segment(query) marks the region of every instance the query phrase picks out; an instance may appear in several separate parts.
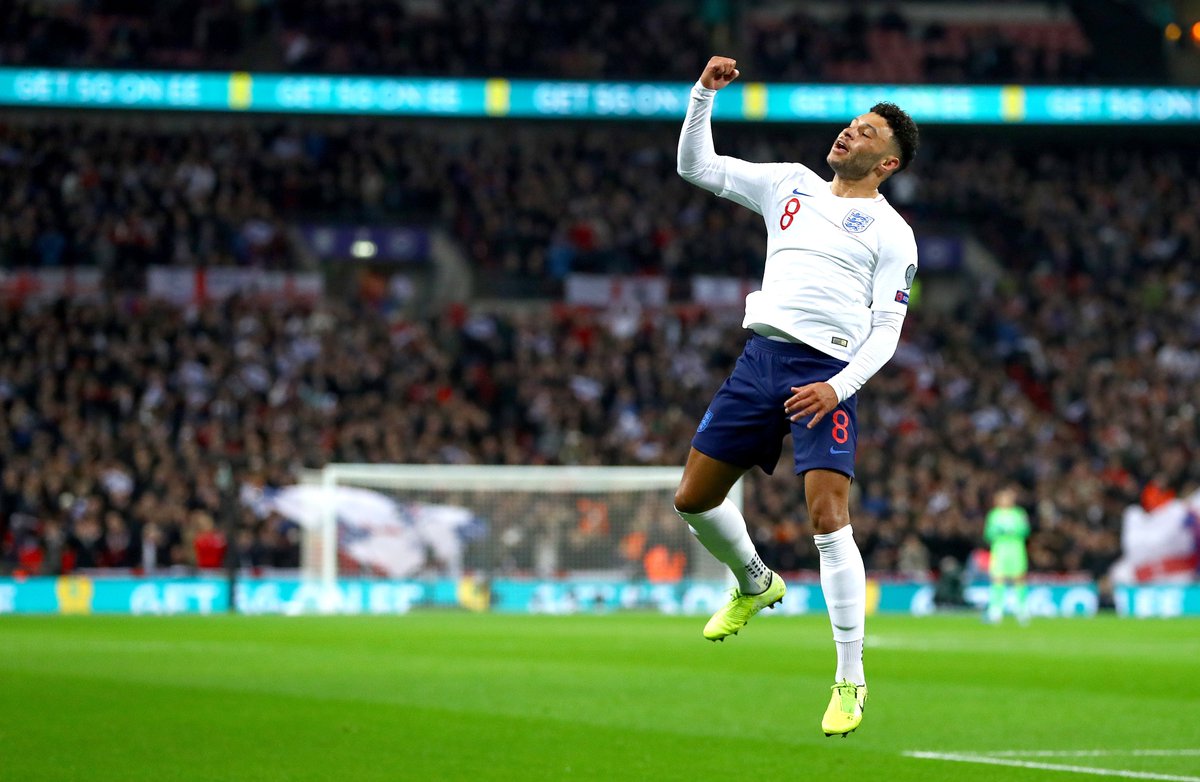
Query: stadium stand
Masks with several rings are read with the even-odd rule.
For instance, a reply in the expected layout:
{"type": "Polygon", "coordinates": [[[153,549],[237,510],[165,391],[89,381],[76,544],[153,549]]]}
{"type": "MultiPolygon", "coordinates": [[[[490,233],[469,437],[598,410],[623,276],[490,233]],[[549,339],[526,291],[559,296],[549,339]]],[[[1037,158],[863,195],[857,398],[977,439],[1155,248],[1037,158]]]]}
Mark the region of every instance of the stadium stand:
{"type": "MultiPolygon", "coordinates": [[[[133,301],[106,305],[65,304],[5,312],[3,376],[3,557],[8,568],[56,571],[66,563],[128,564],[128,555],[79,553],[64,560],[54,549],[91,548],[102,525],[119,538],[147,533],[145,524],[123,531],[109,511],[170,519],[149,526],[149,534],[166,536],[171,564],[193,563],[196,552],[181,544],[203,531],[205,513],[215,513],[214,469],[222,459],[236,463],[244,499],[267,485],[282,485],[292,469],[337,461],[523,464],[679,464],[708,388],[716,384],[740,344],[739,329],[725,319],[692,310],[648,313],[632,333],[613,328],[600,313],[542,310],[511,316],[457,309],[429,321],[364,318],[337,304],[316,312],[269,308],[242,302],[190,311],[133,301]]],[[[1039,570],[1102,570],[1116,556],[1118,514],[1153,478],[1172,488],[1200,482],[1189,448],[1198,434],[1187,396],[1200,368],[1195,336],[1196,289],[1183,270],[1148,274],[1118,299],[1085,278],[1043,275],[1036,290],[945,315],[917,312],[894,369],[874,381],[862,431],[880,433],[862,444],[855,519],[871,568],[896,570],[902,543],[914,532],[932,556],[965,559],[975,544],[987,500],[1003,476],[1014,476],[1035,493],[1038,527],[1030,548],[1039,570]]],[[[813,564],[794,482],[758,477],[749,496],[748,519],[781,568],[813,564]]],[[[252,502],[242,512],[241,529],[276,561],[294,554],[276,551],[289,532],[279,518],[256,518],[252,502]]]]}
{"type": "Polygon", "coordinates": [[[0,64],[18,66],[153,68],[191,69],[202,68],[227,68],[242,61],[248,47],[267,31],[269,5],[265,3],[246,3],[229,0],[160,0],[151,4],[130,0],[66,0],[62,2],[44,2],[37,0],[15,0],[0,5],[0,64]]]}
{"type": "MultiPolygon", "coordinates": [[[[702,407],[741,347],[735,313],[682,306],[615,314],[548,304],[572,271],[665,275],[676,293],[692,275],[717,272],[754,280],[761,272],[764,239],[756,216],[690,188],[673,173],[676,126],[254,119],[12,114],[0,123],[0,270],[101,268],[104,300],[35,302],[7,289],[0,323],[0,572],[60,573],[80,568],[210,567],[231,544],[252,567],[289,567],[298,560],[297,530],[258,502],[262,492],[291,482],[294,470],[336,461],[514,464],[680,464],[702,407]],[[489,289],[541,300],[524,310],[485,301],[439,311],[380,311],[336,299],[301,305],[244,298],[184,308],[148,299],[142,292],[149,266],[299,269],[310,264],[295,224],[312,219],[434,225],[453,238],[489,289]],[[221,508],[216,475],[228,462],[243,499],[232,542],[213,527],[221,508]]],[[[1198,163],[1183,150],[1098,135],[1084,144],[1040,135],[965,134],[931,130],[918,166],[892,184],[889,196],[917,225],[976,236],[1004,272],[994,286],[948,309],[914,307],[897,358],[865,391],[862,450],[854,502],[856,532],[872,570],[923,571],[947,557],[969,564],[989,500],[1001,480],[1019,480],[1036,514],[1031,559],[1036,570],[1102,574],[1117,555],[1120,509],[1200,486],[1193,385],[1200,373],[1199,294],[1188,268],[1200,251],[1198,163]]],[[[275,67],[320,71],[692,79],[698,53],[722,41],[748,41],[756,78],[797,80],[1088,81],[1090,43],[1070,20],[931,23],[904,8],[799,17],[764,4],[741,20],[719,14],[682,25],[678,3],[641,3],[636,21],[615,4],[583,31],[569,3],[262,3],[15,2],[0,10],[0,64],[196,68],[275,67]],[[337,24],[312,24],[331,6],[343,11],[337,24]]],[[[816,564],[797,487],[784,477],[755,477],[746,514],[766,559],[783,571],[816,564]]],[[[820,160],[829,131],[722,126],[718,147],[750,159],[820,160]]]]}
{"type": "MultiPolygon", "coordinates": [[[[960,20],[962,4],[935,5],[937,18],[915,17],[901,5],[871,6],[815,3],[798,12],[788,3],[700,4],[670,0],[607,3],[591,6],[542,0],[512,4],[473,0],[449,2],[403,2],[399,0],[275,0],[137,3],[120,0],[43,2],[16,0],[0,11],[0,64],[14,65],[213,69],[225,68],[446,76],[488,76],[692,80],[695,75],[694,52],[721,49],[738,52],[757,80],[873,82],[1086,82],[1092,49],[1084,31],[1071,17],[1048,6],[1038,14],[1006,17],[1002,9],[993,11],[998,20],[984,22],[971,15],[960,20]]],[[[1042,10],[1042,4],[1028,2],[1025,9],[1042,10]]]]}
{"type": "Polygon", "coordinates": [[[750,14],[746,28],[755,67],[764,69],[774,80],[832,82],[915,83],[1077,83],[1089,80],[1091,47],[1083,30],[1070,16],[1051,15],[1039,20],[959,20],[952,12],[919,22],[906,16],[902,6],[892,4],[872,14],[863,11],[861,6],[842,11],[840,16],[817,18],[804,11],[789,9],[782,13],[765,10],[750,14]]]}
{"type": "MultiPolygon", "coordinates": [[[[0,189],[9,196],[0,219],[0,267],[124,264],[133,272],[153,263],[295,267],[298,253],[286,224],[307,218],[439,222],[459,239],[478,268],[518,276],[554,295],[567,272],[663,273],[678,278],[717,271],[755,279],[761,273],[763,242],[758,217],[699,194],[674,175],[676,127],[626,126],[615,132],[580,126],[419,122],[278,123],[273,121],[211,121],[200,127],[171,118],[151,121],[126,116],[69,123],[14,117],[0,127],[0,189]]],[[[1169,145],[1151,149],[1096,135],[1085,148],[1072,140],[1014,139],[930,130],[920,167],[891,185],[892,200],[918,225],[952,221],[970,226],[1013,271],[1126,275],[1176,264],[1200,251],[1200,229],[1189,207],[1200,196],[1195,159],[1169,145]]],[[[730,126],[720,128],[720,150],[748,159],[821,160],[832,131],[730,126]]]]}

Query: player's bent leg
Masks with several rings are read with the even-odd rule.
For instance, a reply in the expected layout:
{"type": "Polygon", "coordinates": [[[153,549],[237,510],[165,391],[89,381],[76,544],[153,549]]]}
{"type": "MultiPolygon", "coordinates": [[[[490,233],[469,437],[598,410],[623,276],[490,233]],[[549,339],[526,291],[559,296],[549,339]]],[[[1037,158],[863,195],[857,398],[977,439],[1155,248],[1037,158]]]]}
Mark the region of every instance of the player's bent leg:
{"type": "Polygon", "coordinates": [[[706,624],[703,631],[704,638],[714,641],[722,641],[730,635],[735,635],[748,623],[751,618],[764,608],[773,607],[781,602],[786,592],[786,584],[778,574],[768,570],[769,580],[765,589],[759,594],[747,594],[738,589],[733,590],[730,600],[716,612],[712,616],[706,624]]]}
{"type": "Polygon", "coordinates": [[[747,531],[744,519],[737,508],[727,497],[728,492],[746,470],[712,458],[693,448],[690,453],[683,477],[675,496],[675,505],[677,512],[704,547],[731,570],[738,583],[729,602],[714,614],[705,627],[703,636],[711,640],[720,640],[739,631],[760,609],[779,603],[787,589],[783,581],[763,564],[747,531]]]}
{"type": "Polygon", "coordinates": [[[681,480],[674,497],[674,503],[676,510],[682,513],[701,513],[717,507],[724,501],[735,483],[746,472],[745,468],[726,463],[708,456],[692,447],[690,451],[681,480]]]}
{"type": "Polygon", "coordinates": [[[822,719],[822,729],[826,736],[840,735],[845,737],[856,730],[861,723],[867,697],[867,688],[865,684],[860,685],[846,680],[839,680],[832,688],[832,697],[822,719]]]}

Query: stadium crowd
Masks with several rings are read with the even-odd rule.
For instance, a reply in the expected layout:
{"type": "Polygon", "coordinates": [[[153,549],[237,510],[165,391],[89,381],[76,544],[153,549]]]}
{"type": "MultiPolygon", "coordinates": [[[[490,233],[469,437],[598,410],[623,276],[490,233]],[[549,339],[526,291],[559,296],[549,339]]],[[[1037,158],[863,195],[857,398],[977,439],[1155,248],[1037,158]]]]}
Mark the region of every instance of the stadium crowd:
{"type": "MultiPolygon", "coordinates": [[[[296,469],[340,461],[512,464],[680,464],[705,404],[741,348],[737,313],[676,307],[660,311],[600,313],[543,306],[504,315],[477,305],[390,317],[332,299],[313,308],[239,300],[184,311],[131,293],[149,265],[298,267],[307,255],[291,229],[305,220],[438,224],[460,243],[478,273],[517,282],[512,292],[556,296],[570,271],[663,274],[678,283],[699,272],[758,278],[765,245],[758,217],[686,185],[674,174],[676,126],[526,124],[100,116],[68,122],[27,114],[0,121],[0,268],[99,266],[115,290],[104,302],[61,302],[0,308],[0,571],[216,566],[230,545],[249,567],[292,567],[299,559],[298,529],[263,503],[263,494],[293,481],[296,469]],[[233,513],[234,541],[217,527],[233,513]]],[[[969,565],[993,490],[1012,480],[1034,515],[1031,561],[1036,570],[1102,573],[1117,555],[1120,511],[1133,501],[1151,505],[1200,485],[1194,385],[1200,374],[1200,294],[1187,268],[1200,252],[1198,163],[1167,145],[931,132],[917,166],[889,183],[888,197],[919,226],[967,224],[1013,276],[950,312],[914,306],[898,356],[865,390],[853,511],[858,540],[875,571],[920,574],[948,559],[969,565]]],[[[1015,27],[917,24],[898,6],[864,15],[855,5],[833,22],[763,5],[742,17],[718,1],[691,15],[676,3],[604,4],[581,25],[575,3],[420,3],[443,13],[424,16],[399,3],[304,0],[165,2],[17,0],[0,8],[0,64],[22,66],[294,69],[331,72],[693,80],[699,52],[741,45],[756,79],[861,80],[936,81],[1086,81],[1088,45],[1070,24],[1015,27]]],[[[816,565],[797,483],[785,469],[751,478],[746,514],[769,565],[787,571],[816,565]]],[[[717,147],[747,159],[822,160],[833,131],[722,125],[717,147]]]]}
{"type": "Polygon", "coordinates": [[[0,123],[0,267],[99,266],[124,283],[136,285],[149,265],[248,265],[270,268],[296,265],[296,255],[282,217],[296,215],[298,180],[307,174],[299,152],[290,146],[294,139],[251,130],[209,134],[186,125],[149,130],[141,118],[121,118],[110,123],[66,124],[56,122],[0,123]]]}
{"type": "MultiPolygon", "coordinates": [[[[700,272],[758,278],[765,246],[759,217],[692,189],[675,174],[676,126],[495,125],[430,122],[313,122],[286,124],[262,120],[179,124],[175,118],[110,117],[68,124],[15,119],[0,126],[0,268],[97,265],[131,281],[149,264],[294,267],[305,262],[288,226],[304,221],[440,224],[461,243],[474,267],[525,294],[560,295],[563,278],[571,271],[667,275],[678,282],[700,272]]],[[[1200,253],[1200,224],[1190,206],[1200,198],[1196,161],[1171,145],[1148,148],[1096,137],[1083,147],[1072,140],[969,138],[929,131],[919,165],[888,183],[888,197],[920,228],[952,221],[968,224],[1009,267],[1022,273],[1037,269],[1122,279],[1140,269],[1165,267],[1200,253]]],[[[725,125],[718,128],[718,150],[751,160],[788,159],[820,164],[834,131],[725,125]]]]}
{"type": "MultiPolygon", "coordinates": [[[[436,319],[391,321],[332,302],[314,310],[256,305],[244,300],[185,312],[132,297],[109,302],[5,309],[0,317],[0,471],[0,556],[6,569],[57,572],[65,567],[211,565],[224,543],[212,520],[221,516],[220,469],[228,463],[239,498],[236,545],[247,565],[283,566],[297,562],[297,529],[259,502],[263,489],[290,483],[295,470],[331,461],[517,464],[680,464],[707,399],[741,349],[736,314],[677,309],[622,316],[548,307],[508,316],[454,307],[436,319]]],[[[1030,290],[988,298],[951,313],[913,312],[898,357],[865,391],[853,513],[869,568],[892,572],[922,572],[948,556],[965,563],[979,540],[991,492],[1007,480],[1019,484],[1036,520],[1030,556],[1037,571],[1103,571],[1117,554],[1120,511],[1131,502],[1152,502],[1200,483],[1191,445],[1199,435],[1191,390],[1200,372],[1200,296],[1191,277],[1180,268],[1148,274],[1115,292],[1100,279],[1044,273],[1030,290]]],[[[815,564],[798,484],[783,467],[774,477],[755,476],[747,493],[747,516],[769,562],[783,571],[815,564]]]]}
{"type": "Polygon", "coordinates": [[[477,267],[560,283],[568,271],[673,272],[731,270],[753,275],[762,255],[751,242],[758,229],[752,220],[737,216],[716,244],[699,231],[726,221],[717,208],[701,199],[674,175],[674,127],[633,128],[614,134],[576,128],[507,126],[502,133],[478,124],[336,122],[298,125],[252,122],[181,123],[175,118],[109,117],[70,124],[14,121],[0,124],[0,268],[97,265],[131,281],[148,265],[244,265],[274,268],[297,265],[299,255],[285,224],[307,219],[368,222],[439,220],[456,235],[477,267]]]}
{"type": "MultiPolygon", "coordinates": [[[[105,307],[66,304],[32,313],[10,308],[3,321],[0,536],[5,567],[60,568],[63,547],[81,550],[67,564],[140,564],[148,554],[99,555],[100,539],[152,541],[155,563],[196,561],[193,539],[221,511],[211,472],[230,446],[240,484],[285,483],[292,467],[334,460],[511,463],[679,464],[698,414],[741,343],[731,314],[663,313],[622,337],[591,317],[444,315],[434,322],[361,320],[339,306],[317,314],[257,309],[245,301],[228,312],[178,313],[157,304],[123,302],[105,307]]],[[[866,388],[856,521],[872,568],[894,570],[967,557],[999,475],[1020,481],[1039,522],[1032,546],[1035,568],[1100,570],[1117,552],[1116,525],[1125,503],[1194,487],[1196,426],[1188,390],[1199,374],[1197,293],[1186,268],[1200,250],[1200,225],[1188,205],[1200,200],[1196,163],[1177,152],[1099,141],[1089,146],[933,136],[916,170],[892,184],[889,197],[918,223],[966,223],[1016,276],[950,316],[915,310],[895,366],[866,388]]],[[[527,281],[544,292],[570,269],[664,273],[675,279],[713,271],[755,279],[761,272],[763,235],[757,216],[685,186],[673,171],[674,128],[644,127],[605,134],[573,126],[506,126],[500,133],[426,123],[379,128],[245,124],[189,131],[129,128],[121,119],[58,128],[19,122],[0,126],[0,179],[9,198],[0,214],[0,266],[98,264],[132,280],[147,263],[294,265],[290,243],[254,253],[255,214],[285,237],[284,220],[373,213],[443,221],[480,269],[527,281]],[[126,239],[137,224],[151,227],[142,243],[126,239]],[[386,185],[368,187],[374,170],[386,185]]],[[[748,497],[756,534],[782,569],[815,562],[792,481],[758,479],[748,497]]],[[[741,156],[819,160],[825,136],[722,127],[722,147],[741,156]]],[[[256,565],[296,561],[296,530],[268,514],[242,518],[239,544],[256,565]]]]}
{"type": "Polygon", "coordinates": [[[898,3],[827,8],[823,15],[794,9],[794,4],[624,0],[590,5],[543,0],[500,2],[481,0],[407,3],[395,0],[162,0],[151,4],[122,0],[14,0],[0,9],[0,65],[28,66],[278,70],[364,74],[632,79],[694,79],[696,51],[742,51],[744,64],[758,79],[779,81],[1020,82],[1078,83],[1088,78],[1091,47],[1077,23],[1051,4],[1043,19],[980,23],[972,17],[957,22],[950,8],[939,21],[916,20],[898,3]]]}
{"type": "Polygon", "coordinates": [[[0,6],[0,64],[19,67],[24,66],[187,69],[236,67],[254,40],[267,33],[271,4],[233,0],[159,0],[151,4],[134,0],[66,0],[62,2],[44,2],[40,0],[11,0],[0,6]]]}

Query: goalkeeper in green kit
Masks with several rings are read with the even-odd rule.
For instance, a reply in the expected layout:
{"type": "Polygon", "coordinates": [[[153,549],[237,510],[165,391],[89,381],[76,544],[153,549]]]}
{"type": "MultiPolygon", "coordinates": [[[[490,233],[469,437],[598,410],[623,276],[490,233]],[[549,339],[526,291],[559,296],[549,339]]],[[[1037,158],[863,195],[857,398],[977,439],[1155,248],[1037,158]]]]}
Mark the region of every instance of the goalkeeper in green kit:
{"type": "Polygon", "coordinates": [[[1015,504],[1016,492],[1009,487],[996,492],[995,506],[987,515],[984,536],[990,547],[989,571],[991,586],[986,618],[990,622],[999,622],[1003,616],[1008,588],[1016,588],[1016,616],[1021,623],[1028,622],[1028,587],[1026,580],[1028,565],[1026,541],[1031,531],[1027,512],[1015,504]]]}

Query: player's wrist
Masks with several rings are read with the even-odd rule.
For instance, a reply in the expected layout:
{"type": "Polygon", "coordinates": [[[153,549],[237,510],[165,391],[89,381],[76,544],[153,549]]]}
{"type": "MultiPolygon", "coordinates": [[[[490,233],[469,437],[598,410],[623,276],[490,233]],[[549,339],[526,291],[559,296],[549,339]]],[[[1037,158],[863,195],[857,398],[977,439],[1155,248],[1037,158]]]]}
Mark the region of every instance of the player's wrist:
{"type": "Polygon", "coordinates": [[[839,404],[843,402],[848,398],[853,395],[855,389],[851,388],[849,384],[844,382],[837,374],[826,382],[833,390],[837,398],[839,404]]]}
{"type": "Polygon", "coordinates": [[[706,87],[703,83],[702,79],[698,79],[692,89],[692,94],[697,97],[706,98],[710,98],[716,94],[717,90],[714,88],[706,87]]]}

